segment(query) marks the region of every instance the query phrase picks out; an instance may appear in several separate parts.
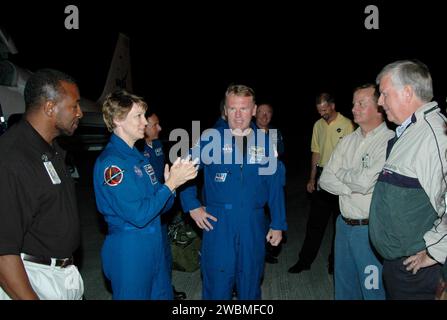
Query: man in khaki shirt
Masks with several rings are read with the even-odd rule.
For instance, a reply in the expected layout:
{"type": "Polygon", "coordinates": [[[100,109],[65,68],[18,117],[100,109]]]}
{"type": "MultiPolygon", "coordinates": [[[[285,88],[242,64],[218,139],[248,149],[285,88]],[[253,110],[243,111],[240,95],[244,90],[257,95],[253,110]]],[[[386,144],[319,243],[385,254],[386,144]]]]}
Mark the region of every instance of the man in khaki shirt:
{"type": "Polygon", "coordinates": [[[382,282],[382,265],[377,258],[371,247],[368,234],[369,210],[373,190],[379,174],[385,162],[387,143],[395,134],[388,129],[384,121],[383,110],[377,103],[379,94],[374,84],[366,84],[355,89],[353,99],[353,108],[354,122],[360,126],[355,132],[345,137],[336,147],[322,173],[319,184],[321,188],[339,197],[341,216],[337,217],[335,239],[335,272],[334,276],[336,300],[382,300],[386,297],[382,282]]]}
{"type": "MultiPolygon", "coordinates": [[[[334,148],[341,139],[353,131],[352,121],[335,111],[335,102],[332,96],[327,93],[320,93],[316,99],[316,108],[321,117],[314,125],[311,146],[312,155],[311,162],[311,171],[310,178],[307,184],[307,190],[311,195],[311,208],[307,225],[306,235],[303,246],[300,252],[298,262],[287,271],[290,273],[298,273],[309,269],[317,254],[320,247],[329,218],[333,215],[334,217],[339,214],[338,201],[338,197],[331,194],[323,190],[317,189],[318,178],[323,168],[329,159],[334,148]]],[[[333,271],[333,249],[329,257],[328,271],[331,275],[333,271]]]]}

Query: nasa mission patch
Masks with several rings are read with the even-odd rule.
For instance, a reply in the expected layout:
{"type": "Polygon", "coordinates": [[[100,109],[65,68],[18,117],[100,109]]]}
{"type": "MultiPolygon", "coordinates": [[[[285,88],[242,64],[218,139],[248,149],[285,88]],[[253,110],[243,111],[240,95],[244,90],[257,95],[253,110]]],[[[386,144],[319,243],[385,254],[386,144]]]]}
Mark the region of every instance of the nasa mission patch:
{"type": "Polygon", "coordinates": [[[104,184],[106,184],[110,186],[116,186],[122,182],[124,174],[124,170],[123,170],[117,166],[113,165],[111,165],[104,170],[104,184]]]}

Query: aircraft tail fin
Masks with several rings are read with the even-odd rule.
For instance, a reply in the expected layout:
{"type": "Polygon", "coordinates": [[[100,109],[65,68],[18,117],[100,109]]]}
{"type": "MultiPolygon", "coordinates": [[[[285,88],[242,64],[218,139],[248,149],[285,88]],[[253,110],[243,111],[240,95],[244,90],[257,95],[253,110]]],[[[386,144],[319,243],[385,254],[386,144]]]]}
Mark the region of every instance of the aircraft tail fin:
{"type": "Polygon", "coordinates": [[[132,93],[132,84],[131,67],[130,60],[129,39],[125,34],[119,33],[118,39],[106,81],[103,91],[100,97],[97,102],[100,106],[107,95],[112,92],[118,89],[124,89],[132,93]]]}
{"type": "Polygon", "coordinates": [[[6,31],[0,28],[0,58],[3,59],[7,59],[9,54],[17,54],[18,52],[14,43],[12,39],[6,31]]]}

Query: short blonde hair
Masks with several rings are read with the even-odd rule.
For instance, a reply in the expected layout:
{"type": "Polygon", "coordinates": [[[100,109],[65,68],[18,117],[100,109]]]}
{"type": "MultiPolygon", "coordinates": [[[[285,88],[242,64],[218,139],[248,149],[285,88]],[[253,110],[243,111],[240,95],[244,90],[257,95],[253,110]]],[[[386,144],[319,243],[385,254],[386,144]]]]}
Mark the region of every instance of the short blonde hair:
{"type": "Polygon", "coordinates": [[[226,98],[231,95],[239,96],[244,97],[251,97],[253,98],[253,102],[255,102],[255,94],[253,89],[245,85],[237,85],[233,84],[228,87],[225,94],[225,98],[226,98]]]}
{"type": "Polygon", "coordinates": [[[146,111],[148,107],[141,97],[131,94],[124,90],[119,90],[107,95],[102,107],[103,119],[109,131],[111,132],[115,129],[114,119],[121,120],[125,118],[132,108],[133,104],[136,104],[140,106],[146,111]]]}

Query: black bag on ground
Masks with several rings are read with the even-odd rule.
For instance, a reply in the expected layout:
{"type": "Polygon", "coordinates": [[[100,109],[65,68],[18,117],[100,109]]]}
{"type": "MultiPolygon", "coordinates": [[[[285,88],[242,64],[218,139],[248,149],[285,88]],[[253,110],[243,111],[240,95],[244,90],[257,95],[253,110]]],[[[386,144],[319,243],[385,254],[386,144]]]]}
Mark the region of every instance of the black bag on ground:
{"type": "Polygon", "coordinates": [[[171,243],[171,247],[173,267],[174,270],[186,272],[193,272],[200,268],[200,252],[201,240],[197,234],[189,224],[187,224],[182,220],[181,215],[176,215],[173,221],[168,227],[168,233],[171,243]]]}

